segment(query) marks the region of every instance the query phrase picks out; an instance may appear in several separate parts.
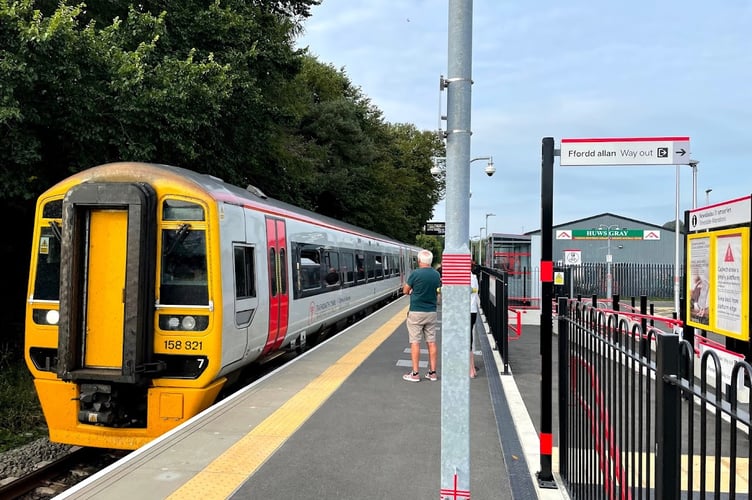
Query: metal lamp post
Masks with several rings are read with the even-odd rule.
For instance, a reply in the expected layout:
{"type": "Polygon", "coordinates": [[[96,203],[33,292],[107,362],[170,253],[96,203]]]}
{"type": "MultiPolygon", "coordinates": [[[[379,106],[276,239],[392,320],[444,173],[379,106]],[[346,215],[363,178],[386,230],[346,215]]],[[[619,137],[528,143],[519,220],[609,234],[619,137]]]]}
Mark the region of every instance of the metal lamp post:
{"type": "Polygon", "coordinates": [[[611,230],[616,230],[620,229],[618,225],[605,225],[601,224],[598,228],[607,230],[607,254],[606,258],[607,266],[607,289],[606,294],[608,299],[612,298],[612,269],[611,238],[611,230]]]}
{"type": "Polygon", "coordinates": [[[712,193],[712,188],[709,188],[705,190],[706,200],[706,205],[708,205],[710,204],[709,197],[711,191],[712,193]]]}
{"type": "Polygon", "coordinates": [[[690,159],[689,164],[692,169],[693,192],[692,193],[692,207],[693,209],[697,208],[697,167],[700,161],[690,159]]]}

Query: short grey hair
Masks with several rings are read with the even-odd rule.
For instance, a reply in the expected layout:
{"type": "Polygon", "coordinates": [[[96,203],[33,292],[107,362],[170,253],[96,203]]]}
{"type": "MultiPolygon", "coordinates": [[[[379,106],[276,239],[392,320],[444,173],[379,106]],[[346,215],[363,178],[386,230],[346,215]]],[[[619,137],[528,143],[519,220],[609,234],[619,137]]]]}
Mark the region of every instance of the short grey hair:
{"type": "Polygon", "coordinates": [[[431,265],[433,260],[433,256],[432,252],[426,249],[425,249],[418,251],[418,259],[419,263],[422,263],[426,265],[431,265]]]}

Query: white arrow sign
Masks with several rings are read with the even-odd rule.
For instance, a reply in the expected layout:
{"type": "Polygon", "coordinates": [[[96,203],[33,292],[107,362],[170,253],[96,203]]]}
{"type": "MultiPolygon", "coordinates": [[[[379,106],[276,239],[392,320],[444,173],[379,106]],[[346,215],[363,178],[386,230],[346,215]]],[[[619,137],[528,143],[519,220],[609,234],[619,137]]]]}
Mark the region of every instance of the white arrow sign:
{"type": "Polygon", "coordinates": [[[561,139],[560,160],[560,166],[605,166],[628,165],[688,165],[690,161],[690,146],[689,137],[655,137],[653,138],[597,138],[561,139]]]}

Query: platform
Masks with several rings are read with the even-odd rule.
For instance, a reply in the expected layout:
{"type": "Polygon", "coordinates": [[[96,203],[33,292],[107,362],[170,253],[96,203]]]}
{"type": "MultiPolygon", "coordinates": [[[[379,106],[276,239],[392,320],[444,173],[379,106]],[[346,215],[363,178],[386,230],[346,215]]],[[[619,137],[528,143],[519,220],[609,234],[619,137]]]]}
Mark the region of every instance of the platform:
{"type": "MultiPolygon", "coordinates": [[[[410,369],[410,353],[405,322],[408,300],[399,299],[258,381],[57,497],[61,499],[182,499],[186,498],[286,499],[379,499],[388,498],[437,499],[441,486],[441,362],[438,381],[406,382],[401,376],[410,369]]],[[[534,477],[539,465],[537,434],[512,375],[499,375],[500,359],[480,320],[476,326],[478,377],[470,382],[470,491],[472,499],[504,499],[567,498],[563,489],[539,489],[534,477]]],[[[421,355],[421,376],[426,372],[427,352],[421,355]]],[[[539,365],[539,358],[525,363],[539,365]]]]}

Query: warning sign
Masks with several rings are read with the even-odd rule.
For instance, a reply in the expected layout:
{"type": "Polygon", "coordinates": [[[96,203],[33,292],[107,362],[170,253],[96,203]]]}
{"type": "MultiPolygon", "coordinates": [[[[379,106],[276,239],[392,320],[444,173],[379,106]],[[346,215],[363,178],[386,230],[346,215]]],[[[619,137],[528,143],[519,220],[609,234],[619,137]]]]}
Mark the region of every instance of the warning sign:
{"type": "Polygon", "coordinates": [[[749,272],[750,228],[744,227],[713,231],[706,231],[688,235],[687,240],[687,281],[686,286],[687,324],[699,328],[742,340],[749,341],[749,272]]]}

